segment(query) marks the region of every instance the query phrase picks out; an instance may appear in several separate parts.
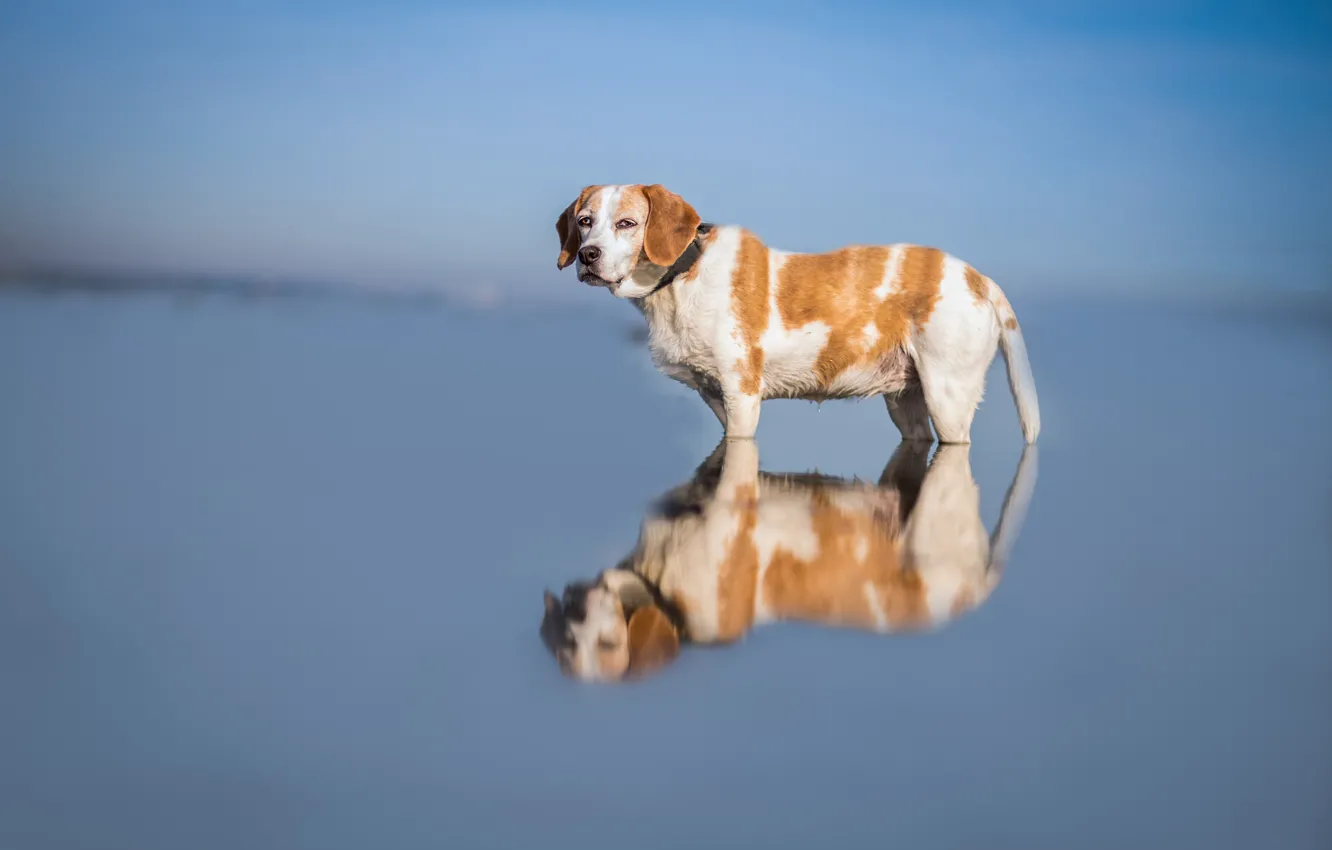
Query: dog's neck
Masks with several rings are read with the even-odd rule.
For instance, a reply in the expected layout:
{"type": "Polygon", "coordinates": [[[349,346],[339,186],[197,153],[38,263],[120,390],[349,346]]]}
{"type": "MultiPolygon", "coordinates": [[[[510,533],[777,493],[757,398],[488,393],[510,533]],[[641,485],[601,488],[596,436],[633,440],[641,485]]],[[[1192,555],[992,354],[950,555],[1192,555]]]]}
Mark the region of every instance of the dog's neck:
{"type": "Polygon", "coordinates": [[[682,639],[688,635],[683,613],[677,605],[664,597],[659,588],[647,580],[644,576],[625,566],[618,566],[607,570],[600,576],[600,580],[620,599],[626,618],[632,616],[633,612],[645,606],[655,606],[660,608],[682,639]]]}
{"type": "Polygon", "coordinates": [[[633,302],[635,306],[648,322],[650,334],[654,336],[665,329],[675,327],[682,307],[698,295],[700,290],[695,286],[700,280],[702,271],[699,267],[709,243],[707,236],[717,225],[705,223],[699,226],[694,237],[679,258],[668,268],[653,266],[652,270],[661,269],[660,276],[656,278],[649,293],[633,302]]]}
{"type": "Polygon", "coordinates": [[[699,224],[693,238],[679,257],[670,267],[666,268],[663,274],[658,280],[651,291],[640,300],[645,301],[672,284],[681,276],[692,270],[701,257],[704,250],[704,238],[716,225],[704,222],[699,224]]]}
{"type": "Polygon", "coordinates": [[[607,588],[617,595],[629,615],[633,610],[648,604],[652,604],[658,594],[645,578],[627,567],[620,566],[605,571],[600,578],[607,588]]]}

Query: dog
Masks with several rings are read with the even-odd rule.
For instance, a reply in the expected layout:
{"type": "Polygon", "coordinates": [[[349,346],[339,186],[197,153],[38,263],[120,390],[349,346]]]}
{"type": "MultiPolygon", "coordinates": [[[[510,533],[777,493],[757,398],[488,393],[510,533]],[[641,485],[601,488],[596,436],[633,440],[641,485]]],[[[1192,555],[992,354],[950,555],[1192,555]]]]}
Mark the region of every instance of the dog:
{"type": "Polygon", "coordinates": [[[904,439],[933,441],[930,424],[941,443],[969,443],[973,415],[982,398],[987,370],[1001,348],[1025,441],[1034,444],[1040,429],[1039,405],[1022,333],[1012,306],[995,283],[965,263],[935,248],[903,243],[877,246],[854,245],[823,253],[797,253],[770,248],[744,227],[705,224],[690,203],[660,185],[587,185],[557,219],[559,270],[575,262],[578,279],[634,302],[646,317],[652,361],[660,371],[696,390],[719,420],[727,438],[752,438],[757,428],[762,400],[780,398],[818,401],[884,395],[890,416],[904,439]]]}
{"type": "Polygon", "coordinates": [[[685,644],[732,644],[758,625],[780,621],[800,621],[885,634],[937,629],[986,601],[996,587],[1033,492],[1036,477],[1035,446],[1025,447],[992,538],[987,538],[969,463],[969,445],[940,445],[927,465],[931,443],[902,441],[877,484],[816,474],[778,475],[759,472],[756,441],[724,439],[688,482],[663,496],[643,519],[636,545],[626,558],[591,581],[570,582],[559,598],[546,589],[540,636],[564,675],[584,683],[641,679],[674,661],[685,644]]]}

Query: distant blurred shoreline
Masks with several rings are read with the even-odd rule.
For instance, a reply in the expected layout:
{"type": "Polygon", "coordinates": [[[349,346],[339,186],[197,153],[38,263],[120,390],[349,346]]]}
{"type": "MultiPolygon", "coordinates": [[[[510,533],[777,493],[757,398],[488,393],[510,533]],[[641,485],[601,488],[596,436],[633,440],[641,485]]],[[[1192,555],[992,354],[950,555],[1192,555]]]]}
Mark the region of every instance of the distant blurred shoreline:
{"type": "MultiPolygon", "coordinates": [[[[163,296],[178,299],[220,298],[247,301],[312,300],[366,301],[429,309],[520,311],[577,309],[582,312],[604,312],[628,307],[610,298],[580,297],[586,293],[566,290],[555,296],[541,296],[535,288],[509,292],[493,290],[472,291],[460,286],[406,286],[237,275],[45,269],[0,269],[0,295],[163,296]]],[[[1300,291],[1260,291],[1257,287],[1203,292],[1182,291],[1151,292],[1141,287],[1127,287],[1121,291],[1074,289],[1055,291],[1044,289],[1022,293],[1015,298],[1030,309],[1067,305],[1141,308],[1154,306],[1162,310],[1243,315],[1270,320],[1288,319],[1332,328],[1332,289],[1300,291]]]]}
{"type": "Polygon", "coordinates": [[[434,305],[453,300],[443,291],[420,287],[411,288],[371,286],[325,281],[309,281],[242,276],[82,271],[76,270],[0,271],[0,292],[22,292],[55,294],[76,293],[104,296],[157,293],[173,296],[226,296],[247,299],[335,298],[340,297],[381,299],[434,305]]]}

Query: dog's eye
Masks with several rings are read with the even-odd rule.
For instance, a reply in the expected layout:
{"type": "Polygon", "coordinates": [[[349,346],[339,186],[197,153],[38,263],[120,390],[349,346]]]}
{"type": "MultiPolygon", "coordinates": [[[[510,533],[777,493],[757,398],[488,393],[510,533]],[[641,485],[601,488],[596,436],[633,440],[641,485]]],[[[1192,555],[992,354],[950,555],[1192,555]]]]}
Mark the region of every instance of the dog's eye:
{"type": "Polygon", "coordinates": [[[630,219],[621,219],[617,224],[617,228],[622,229],[627,229],[636,226],[636,222],[630,219]]]}
{"type": "Polygon", "coordinates": [[[584,216],[578,219],[578,225],[585,227],[590,227],[592,223],[592,218],[589,216],[584,216]]]}
{"type": "Polygon", "coordinates": [[[603,651],[613,651],[618,648],[618,643],[612,639],[606,638],[601,638],[598,642],[598,648],[603,651]]]}

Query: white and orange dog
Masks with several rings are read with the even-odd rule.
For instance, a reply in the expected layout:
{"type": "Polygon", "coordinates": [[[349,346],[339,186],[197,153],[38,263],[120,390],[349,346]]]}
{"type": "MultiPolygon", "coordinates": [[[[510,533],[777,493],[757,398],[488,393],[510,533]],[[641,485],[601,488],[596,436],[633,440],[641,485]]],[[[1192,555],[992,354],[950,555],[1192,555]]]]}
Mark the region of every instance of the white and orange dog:
{"type": "Polygon", "coordinates": [[[770,248],[742,227],[708,225],[683,198],[656,184],[587,186],[557,219],[560,270],[575,262],[579,279],[635,302],[647,319],[651,354],[658,369],[698,391],[721,422],[727,437],[750,438],[757,428],[762,400],[776,398],[822,400],[882,395],[904,440],[932,440],[931,423],[940,443],[969,443],[973,416],[983,394],[986,374],[998,348],[1002,350],[1025,441],[1035,443],[1040,427],[1038,401],[1021,331],[1013,310],[998,285],[967,264],[939,250],[915,245],[851,246],[825,253],[796,253],[770,248]]]}
{"type": "Polygon", "coordinates": [[[969,461],[969,445],[940,445],[927,468],[931,443],[903,440],[877,484],[814,474],[779,475],[760,473],[755,440],[724,440],[689,482],[666,494],[644,518],[634,551],[591,581],[570,582],[559,599],[547,590],[540,635],[564,674],[581,681],[615,681],[650,674],[676,658],[683,644],[724,644],[737,641],[758,624],[793,620],[885,634],[936,629],[986,601],[996,586],[1031,497],[1036,479],[1035,446],[1025,447],[992,537],[987,537],[969,461]]]}

